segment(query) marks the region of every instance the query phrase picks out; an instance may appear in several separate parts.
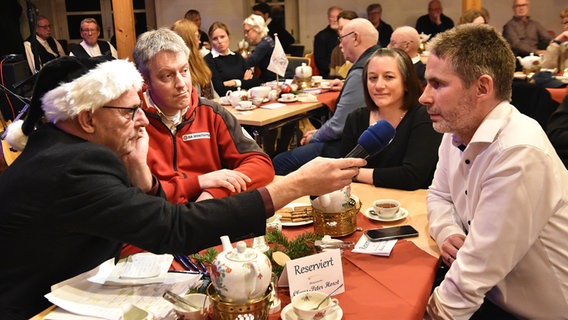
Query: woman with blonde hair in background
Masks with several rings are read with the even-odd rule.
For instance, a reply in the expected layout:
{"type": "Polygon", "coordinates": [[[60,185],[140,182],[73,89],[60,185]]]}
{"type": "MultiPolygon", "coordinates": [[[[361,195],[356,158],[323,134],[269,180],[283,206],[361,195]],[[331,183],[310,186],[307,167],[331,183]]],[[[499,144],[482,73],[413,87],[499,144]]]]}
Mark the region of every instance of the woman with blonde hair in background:
{"type": "Polygon", "coordinates": [[[255,67],[258,73],[258,77],[261,82],[268,82],[276,79],[276,73],[267,70],[275,44],[273,39],[268,34],[268,28],[265,23],[264,18],[258,15],[252,14],[244,20],[243,25],[244,36],[250,44],[256,46],[251,55],[247,58],[246,63],[247,68],[255,67]]]}
{"type": "Polygon", "coordinates": [[[198,95],[209,99],[213,99],[219,97],[212,85],[212,73],[199,51],[200,37],[198,26],[193,22],[186,19],[180,19],[173,24],[170,29],[180,35],[190,50],[189,63],[190,73],[193,85],[198,90],[198,95]]]}

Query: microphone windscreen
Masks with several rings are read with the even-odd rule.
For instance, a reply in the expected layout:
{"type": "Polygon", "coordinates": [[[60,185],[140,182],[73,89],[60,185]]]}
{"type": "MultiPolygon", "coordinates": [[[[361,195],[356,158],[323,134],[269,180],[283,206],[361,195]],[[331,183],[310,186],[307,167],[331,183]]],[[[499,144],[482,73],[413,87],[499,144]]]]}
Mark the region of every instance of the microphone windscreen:
{"type": "Polygon", "coordinates": [[[381,120],[376,123],[365,130],[359,138],[357,143],[362,146],[366,150],[370,156],[374,155],[380,151],[390,143],[394,137],[396,133],[395,129],[387,120],[381,120]]]}

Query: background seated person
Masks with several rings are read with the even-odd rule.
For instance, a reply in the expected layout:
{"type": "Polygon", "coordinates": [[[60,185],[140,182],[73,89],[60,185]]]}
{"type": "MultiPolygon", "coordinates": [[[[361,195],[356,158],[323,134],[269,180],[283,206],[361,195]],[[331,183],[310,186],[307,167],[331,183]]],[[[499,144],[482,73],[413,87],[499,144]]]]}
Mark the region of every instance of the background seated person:
{"type": "Polygon", "coordinates": [[[230,50],[230,34],[226,25],[222,22],[216,21],[209,27],[209,35],[211,46],[211,52],[204,57],[213,75],[212,80],[215,89],[220,96],[225,96],[228,90],[237,90],[239,87],[243,89],[249,89],[260,84],[253,72],[252,68],[247,68],[244,58],[239,54],[230,50]]]}
{"type": "Polygon", "coordinates": [[[80,24],[80,34],[83,40],[78,44],[70,45],[70,56],[87,57],[94,57],[102,55],[107,55],[115,58],[119,57],[116,50],[108,41],[98,40],[100,33],[100,28],[96,19],[92,18],[84,18],[80,24]]]}
{"type": "Polygon", "coordinates": [[[361,159],[319,159],[297,172],[272,183],[268,186],[226,198],[181,205],[170,204],[164,197],[159,183],[152,175],[146,162],[148,139],[145,128],[149,121],[139,108],[140,100],[138,93],[142,85],[142,78],[133,64],[124,60],[105,61],[106,57],[81,59],[76,57],[62,57],[46,64],[39,73],[29,111],[24,121],[13,122],[9,130],[11,146],[19,145],[22,153],[0,176],[0,193],[5,199],[0,212],[0,247],[3,257],[0,261],[0,314],[2,319],[27,319],[52,305],[44,296],[54,284],[91,270],[109,259],[116,257],[123,242],[131,243],[154,253],[189,254],[220,244],[219,236],[228,235],[232,241],[263,235],[266,230],[266,219],[272,216],[275,210],[304,195],[320,195],[339,189],[348,184],[365,161],[361,159]]]}
{"type": "Polygon", "coordinates": [[[428,5],[428,14],[422,16],[417,19],[416,24],[416,29],[420,34],[423,33],[431,36],[430,39],[431,39],[437,34],[446,30],[448,30],[454,27],[454,23],[452,19],[447,16],[443,14],[443,9],[442,4],[440,0],[431,0],[428,5]]]}
{"type": "Polygon", "coordinates": [[[219,97],[212,84],[212,73],[204,59],[199,52],[199,46],[200,42],[199,35],[199,29],[195,23],[186,19],[179,19],[171,27],[172,30],[181,36],[190,51],[189,58],[189,66],[192,83],[197,90],[198,96],[210,99],[214,99],[219,97]]]}
{"type": "Polygon", "coordinates": [[[378,49],[369,59],[363,72],[363,80],[364,94],[367,107],[359,109],[348,115],[340,144],[327,144],[322,154],[343,157],[357,145],[357,141],[361,134],[370,126],[383,119],[388,121],[396,130],[396,134],[392,142],[379,153],[367,159],[367,165],[360,169],[359,173],[353,180],[381,187],[411,190],[422,188],[427,188],[431,182],[438,158],[437,153],[442,135],[434,131],[431,121],[425,107],[421,106],[418,100],[422,90],[411,61],[407,54],[402,49],[378,49]]]}
{"type": "Polygon", "coordinates": [[[39,15],[37,17],[37,23],[35,33],[29,37],[24,42],[24,46],[27,60],[32,74],[37,73],[42,67],[46,63],[56,58],[61,57],[66,55],[64,50],[59,42],[51,36],[51,30],[52,26],[49,20],[45,16],[39,15]]]}
{"type": "Polygon", "coordinates": [[[260,82],[263,83],[271,81],[276,79],[276,75],[274,72],[267,70],[274,47],[275,46],[274,41],[268,34],[268,29],[265,24],[264,18],[258,15],[252,14],[243,21],[243,29],[245,37],[249,44],[256,46],[253,51],[246,60],[246,68],[255,68],[260,82]]]}
{"type": "Polygon", "coordinates": [[[343,28],[339,37],[342,50],[346,60],[354,62],[344,82],[338,79],[330,80],[331,90],[341,90],[333,114],[330,119],[324,122],[319,129],[305,132],[300,146],[278,155],[273,160],[275,170],[278,175],[284,175],[296,170],[307,162],[321,154],[325,144],[334,141],[340,141],[347,115],[353,111],[365,105],[362,83],[363,68],[367,60],[379,47],[377,43],[377,30],[367,19],[357,18],[348,22],[343,28]]]}
{"type": "Polygon", "coordinates": [[[488,23],[484,11],[475,9],[469,9],[464,12],[460,17],[457,25],[465,24],[467,23],[484,24],[488,23]]]}
{"type": "MultiPolygon", "coordinates": [[[[542,68],[555,69],[559,72],[564,72],[565,69],[568,69],[568,7],[565,7],[560,14],[562,26],[562,32],[557,35],[549,44],[543,57],[542,68]]],[[[568,72],[563,75],[568,76],[568,72]]]]}
{"type": "MultiPolygon", "coordinates": [[[[353,63],[346,60],[338,44],[332,51],[331,53],[329,69],[329,78],[336,78],[345,79],[345,78],[353,63]]],[[[338,14],[337,19],[337,23],[338,27],[337,31],[339,34],[342,30],[343,26],[353,19],[358,18],[358,16],[356,12],[348,10],[343,10],[338,14]]]]}
{"type": "Polygon", "coordinates": [[[148,164],[152,172],[160,181],[169,200],[174,203],[182,203],[222,197],[263,186],[273,180],[274,172],[270,158],[263,152],[253,140],[244,136],[241,127],[234,116],[223,107],[216,103],[199,97],[192,84],[188,63],[189,51],[182,38],[171,30],[162,28],[144,33],[139,37],[133,52],[133,57],[138,69],[143,76],[147,90],[143,94],[142,106],[151,124],[147,128],[150,139],[148,157],[148,164]]]}
{"type": "Polygon", "coordinates": [[[427,84],[424,77],[426,66],[422,61],[419,53],[420,41],[420,37],[417,31],[413,27],[407,26],[403,26],[395,29],[391,37],[391,40],[387,48],[396,48],[401,49],[407,53],[411,59],[413,63],[414,68],[419,79],[423,87],[427,84]]]}
{"type": "Polygon", "coordinates": [[[503,27],[502,35],[510,45],[513,52],[516,56],[526,56],[532,53],[539,54],[543,54],[546,47],[552,39],[552,37],[544,27],[538,21],[534,20],[529,16],[530,6],[530,0],[514,0],[512,8],[514,13],[514,15],[503,27]]]}

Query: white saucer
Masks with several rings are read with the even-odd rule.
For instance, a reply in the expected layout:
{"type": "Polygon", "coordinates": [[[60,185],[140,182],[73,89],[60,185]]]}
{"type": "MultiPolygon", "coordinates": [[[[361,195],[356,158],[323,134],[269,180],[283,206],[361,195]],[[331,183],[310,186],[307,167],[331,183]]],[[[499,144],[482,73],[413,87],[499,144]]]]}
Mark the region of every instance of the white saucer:
{"type": "MultiPolygon", "coordinates": [[[[283,308],[280,314],[281,319],[284,320],[299,320],[298,316],[294,313],[293,308],[291,304],[288,304],[287,306],[283,308]]],[[[343,315],[343,312],[340,306],[336,306],[330,310],[322,320],[338,320],[342,319],[343,315]]]]}
{"type": "Polygon", "coordinates": [[[396,214],[393,218],[382,218],[377,215],[372,215],[369,211],[374,209],[371,207],[367,209],[366,209],[364,213],[363,214],[368,218],[371,220],[386,222],[390,222],[397,221],[403,219],[407,217],[409,213],[408,212],[405,208],[400,207],[399,211],[396,214]]]}
{"type": "Polygon", "coordinates": [[[294,97],[294,98],[290,100],[286,100],[282,98],[280,98],[279,97],[278,102],[285,103],[290,103],[295,102],[297,101],[297,97],[294,97]]]}
{"type": "MultiPolygon", "coordinates": [[[[313,220],[309,220],[305,221],[291,222],[286,222],[282,221],[281,223],[283,227],[292,227],[308,225],[313,223],[313,220]]],[[[309,206],[312,204],[302,203],[291,203],[287,205],[284,207],[292,208],[292,209],[296,206],[309,206]]]]}
{"type": "Polygon", "coordinates": [[[235,110],[242,111],[246,111],[253,110],[257,108],[257,106],[253,105],[252,106],[248,108],[244,108],[239,105],[237,105],[236,107],[235,105],[235,110]]]}

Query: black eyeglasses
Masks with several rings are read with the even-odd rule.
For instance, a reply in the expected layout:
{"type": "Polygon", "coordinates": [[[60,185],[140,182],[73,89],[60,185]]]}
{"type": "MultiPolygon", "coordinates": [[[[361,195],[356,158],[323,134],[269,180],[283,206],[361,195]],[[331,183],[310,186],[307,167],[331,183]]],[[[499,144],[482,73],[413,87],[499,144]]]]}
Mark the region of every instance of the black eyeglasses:
{"type": "Polygon", "coordinates": [[[126,107],[108,106],[102,106],[102,108],[113,109],[125,110],[129,110],[130,113],[131,111],[131,120],[134,120],[136,113],[141,106],[140,104],[138,105],[130,108],[126,107]]]}
{"type": "Polygon", "coordinates": [[[341,42],[343,38],[344,38],[350,35],[355,33],[355,31],[351,31],[353,32],[350,32],[342,36],[338,36],[338,38],[337,38],[339,42],[341,42]]]}

